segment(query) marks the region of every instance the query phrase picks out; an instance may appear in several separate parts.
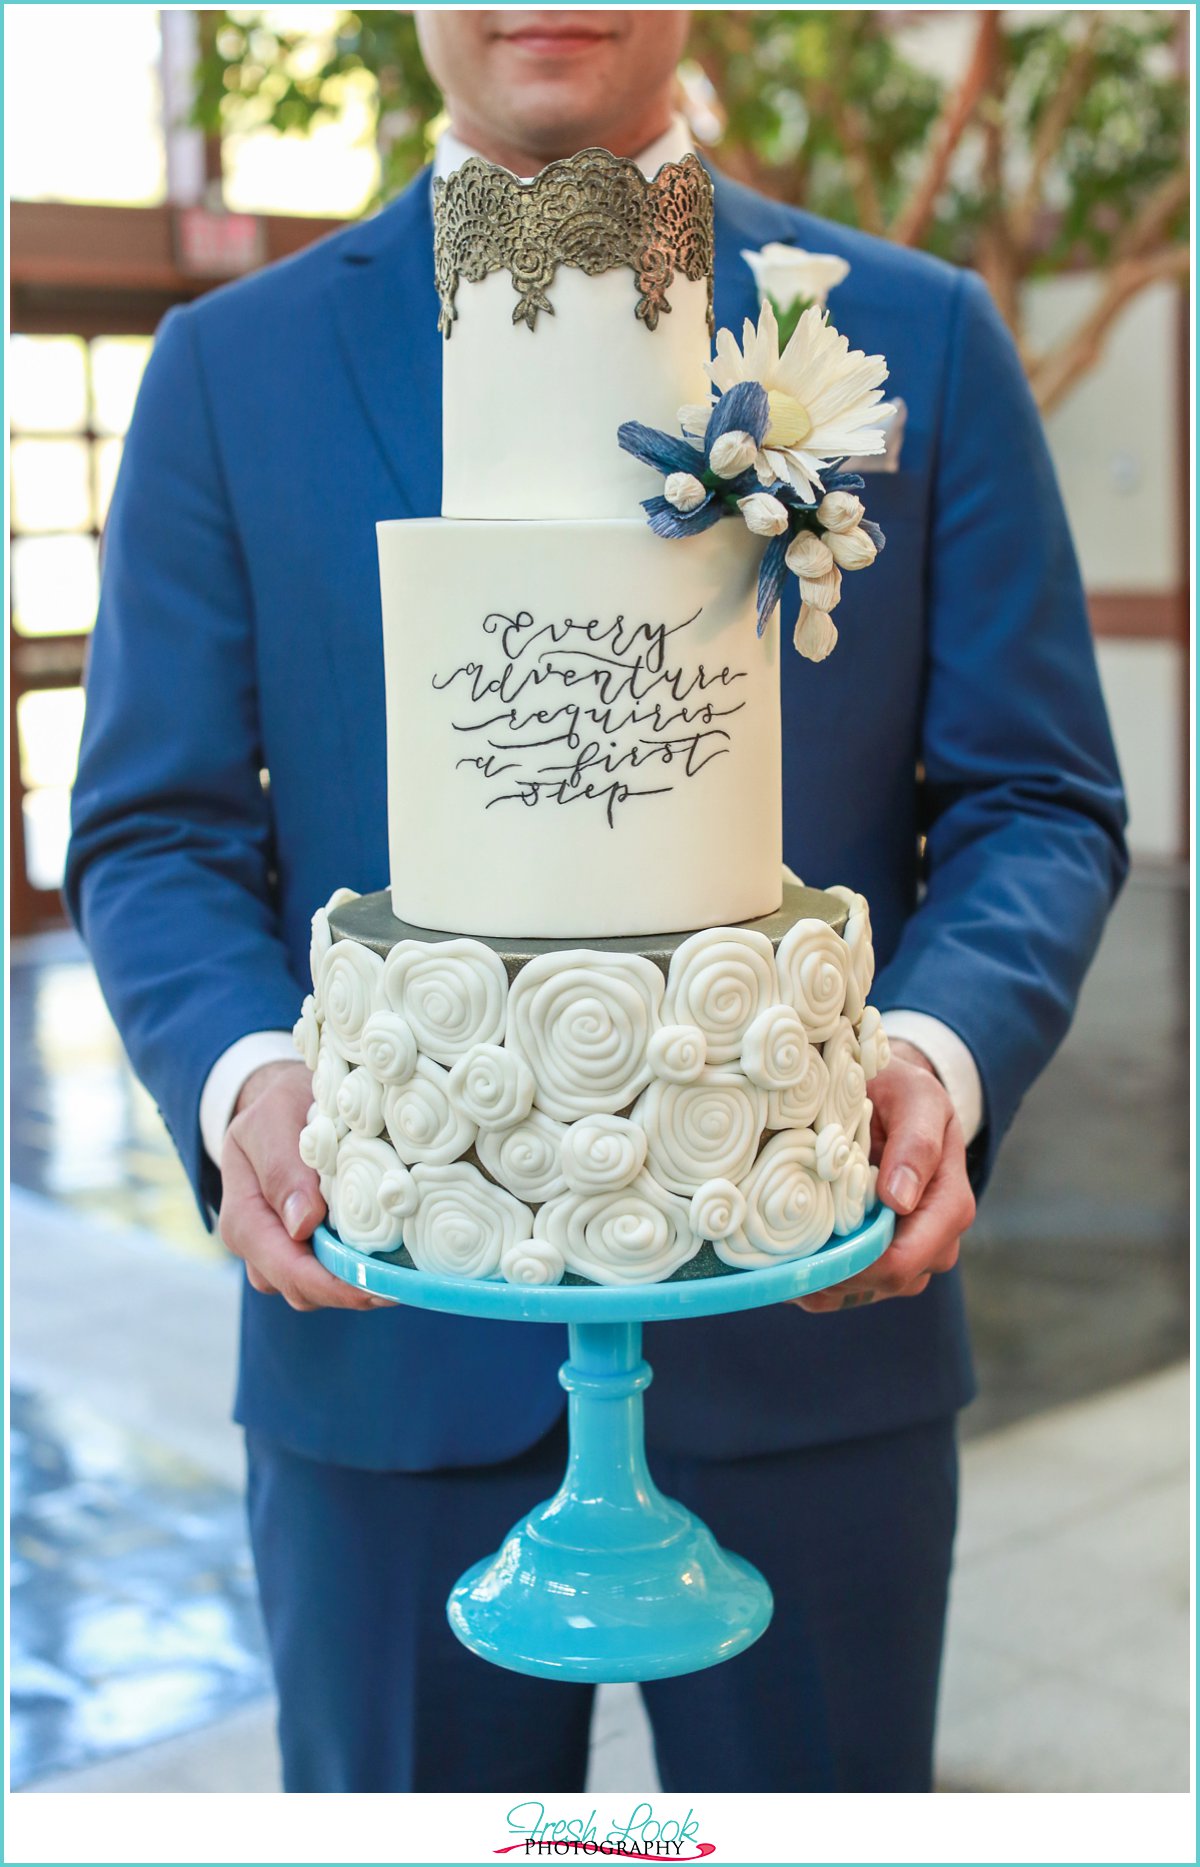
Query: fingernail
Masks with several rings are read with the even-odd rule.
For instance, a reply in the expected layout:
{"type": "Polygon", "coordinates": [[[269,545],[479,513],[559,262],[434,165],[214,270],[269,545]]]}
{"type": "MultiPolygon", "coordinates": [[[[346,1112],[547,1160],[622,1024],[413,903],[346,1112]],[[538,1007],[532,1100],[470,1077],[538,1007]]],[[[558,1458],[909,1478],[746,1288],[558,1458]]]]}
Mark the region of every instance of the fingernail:
{"type": "Polygon", "coordinates": [[[299,1238],[306,1233],[306,1218],[308,1207],[305,1195],[297,1191],[289,1195],[285,1201],[282,1215],[286,1229],[295,1238],[299,1238]]]}
{"type": "Polygon", "coordinates": [[[911,1167],[901,1166],[889,1177],[888,1194],[894,1208],[907,1213],[915,1205],[920,1189],[920,1183],[917,1175],[911,1167]]]}

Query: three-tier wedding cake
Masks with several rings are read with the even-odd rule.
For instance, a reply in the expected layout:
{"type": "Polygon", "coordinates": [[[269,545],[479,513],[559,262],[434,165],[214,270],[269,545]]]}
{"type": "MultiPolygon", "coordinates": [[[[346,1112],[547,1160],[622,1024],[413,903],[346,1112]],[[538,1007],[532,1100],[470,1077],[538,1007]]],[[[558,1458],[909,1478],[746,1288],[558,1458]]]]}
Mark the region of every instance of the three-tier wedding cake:
{"type": "Polygon", "coordinates": [[[867,1082],[886,1062],[886,1039],[867,997],[874,967],[867,902],[849,889],[805,889],[782,871],[778,593],[789,570],[802,582],[796,646],[815,660],[830,652],[841,573],[866,567],[882,543],[839,460],[876,449],[883,360],[851,352],[818,306],[805,311],[782,353],[772,305],[739,345],[722,330],[712,360],[713,185],[695,156],[645,177],[634,163],[591,149],[524,182],[476,158],[434,186],[435,264],[443,334],[444,516],[379,523],[387,724],[390,890],[361,897],[341,891],[313,917],[312,992],[295,1031],[315,1088],[302,1146],[343,1241],[437,1274],[530,1283],[634,1283],[755,1268],[810,1253],[861,1224],[874,1195],[867,1082]]]}

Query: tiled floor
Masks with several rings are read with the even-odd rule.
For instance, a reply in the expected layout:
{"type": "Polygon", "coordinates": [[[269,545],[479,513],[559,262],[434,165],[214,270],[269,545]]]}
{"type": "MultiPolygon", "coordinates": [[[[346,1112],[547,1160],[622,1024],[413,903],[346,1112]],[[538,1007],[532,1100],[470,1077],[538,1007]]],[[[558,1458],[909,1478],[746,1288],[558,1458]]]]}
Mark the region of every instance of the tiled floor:
{"type": "MultiPolygon", "coordinates": [[[[942,1721],[941,1771],[947,1787],[1167,1787],[1186,1781],[1186,1381],[1165,1369],[1187,1350],[1186,901],[1180,886],[1146,877],[1126,894],[1112,922],[1069,1043],[1021,1112],[966,1255],[967,1284],[984,1394],[967,1418],[964,1517],[942,1721]]],[[[25,1454],[15,1495],[13,1641],[18,1673],[13,1762],[30,1788],[272,1788],[277,1780],[268,1700],[254,1619],[238,1501],[242,1453],[230,1423],[237,1274],[202,1226],[150,1102],[124,1064],[90,973],[69,935],[16,954],[12,996],[14,1181],[13,1285],[13,1369],[25,1454]]],[[[637,1697],[623,1688],[604,1693],[594,1729],[593,1788],[649,1787],[653,1777],[637,1697]]]]}

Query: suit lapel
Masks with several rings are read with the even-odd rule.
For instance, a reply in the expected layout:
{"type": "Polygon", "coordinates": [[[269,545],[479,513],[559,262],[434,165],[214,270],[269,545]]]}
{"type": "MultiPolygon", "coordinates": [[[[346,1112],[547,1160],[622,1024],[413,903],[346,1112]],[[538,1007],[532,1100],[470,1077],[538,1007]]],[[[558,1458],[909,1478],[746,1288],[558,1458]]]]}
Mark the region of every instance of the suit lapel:
{"type": "Polygon", "coordinates": [[[434,284],[429,172],[424,170],[401,196],[360,228],[344,245],[332,286],[335,320],[343,356],[360,404],[404,504],[406,516],[436,516],[441,505],[441,339],[437,329],[438,306],[434,284]]]}

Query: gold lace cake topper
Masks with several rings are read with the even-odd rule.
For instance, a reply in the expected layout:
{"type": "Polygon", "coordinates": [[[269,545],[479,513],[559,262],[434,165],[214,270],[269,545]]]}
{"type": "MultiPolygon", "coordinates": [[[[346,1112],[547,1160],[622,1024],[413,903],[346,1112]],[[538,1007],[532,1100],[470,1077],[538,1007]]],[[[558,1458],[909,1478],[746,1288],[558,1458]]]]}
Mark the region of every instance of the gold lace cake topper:
{"type": "Polygon", "coordinates": [[[558,265],[569,265],[592,277],[625,265],[635,273],[639,292],[635,315],[653,332],[661,312],[671,310],[666,291],[677,273],[692,281],[707,280],[709,334],[713,334],[713,190],[710,176],[694,153],[666,164],[648,179],[635,162],[594,147],[550,164],[531,181],[522,181],[507,170],[474,156],[433,185],[435,276],[440,303],[439,330],[449,339],[456,316],[456,294],[460,279],[477,284],[493,272],[507,270],[518,295],[512,319],[534,329],[539,312],[554,313],[549,293],[558,265]]]}

